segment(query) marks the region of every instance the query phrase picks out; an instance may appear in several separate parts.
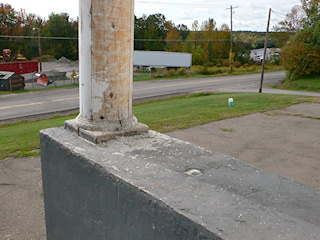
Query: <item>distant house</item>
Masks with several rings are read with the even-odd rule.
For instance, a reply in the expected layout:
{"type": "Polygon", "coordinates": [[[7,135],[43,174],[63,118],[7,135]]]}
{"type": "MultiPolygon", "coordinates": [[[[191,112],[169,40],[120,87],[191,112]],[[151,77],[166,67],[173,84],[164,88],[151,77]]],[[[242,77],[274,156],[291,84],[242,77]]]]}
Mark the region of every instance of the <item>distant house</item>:
{"type": "MultiPolygon", "coordinates": [[[[262,62],[264,55],[264,48],[259,48],[261,49],[255,49],[250,51],[250,58],[255,62],[262,62]]],[[[266,60],[274,61],[275,58],[279,58],[279,57],[281,50],[282,49],[276,48],[267,48],[266,51],[266,60]]]]}

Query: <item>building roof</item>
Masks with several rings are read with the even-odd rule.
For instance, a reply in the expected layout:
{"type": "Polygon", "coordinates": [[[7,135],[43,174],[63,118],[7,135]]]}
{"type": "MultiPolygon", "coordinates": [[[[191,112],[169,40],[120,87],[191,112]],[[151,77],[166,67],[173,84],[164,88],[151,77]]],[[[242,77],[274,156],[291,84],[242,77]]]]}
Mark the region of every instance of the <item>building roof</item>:
{"type": "Polygon", "coordinates": [[[0,80],[7,79],[8,79],[14,75],[15,74],[17,73],[13,72],[0,71],[0,80]]]}

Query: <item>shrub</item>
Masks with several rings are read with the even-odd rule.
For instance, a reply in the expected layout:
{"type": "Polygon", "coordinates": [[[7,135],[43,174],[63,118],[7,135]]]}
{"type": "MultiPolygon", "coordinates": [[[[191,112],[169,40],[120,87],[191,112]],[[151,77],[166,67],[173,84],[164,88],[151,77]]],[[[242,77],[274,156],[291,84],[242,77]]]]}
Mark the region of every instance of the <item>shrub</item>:
{"type": "Polygon", "coordinates": [[[208,67],[202,67],[199,72],[200,74],[205,75],[210,75],[211,73],[208,67]]]}
{"type": "Polygon", "coordinates": [[[187,69],[185,68],[179,68],[176,72],[178,76],[183,76],[187,74],[187,69]]]}
{"type": "Polygon", "coordinates": [[[209,68],[214,66],[216,65],[212,62],[207,62],[204,66],[209,68]]]}
{"type": "Polygon", "coordinates": [[[241,67],[241,63],[239,62],[234,62],[235,69],[236,68],[240,68],[241,67]]]}
{"type": "MultiPolygon", "coordinates": [[[[53,57],[55,56],[50,55],[42,55],[42,62],[53,62],[58,60],[53,57]]],[[[37,57],[32,60],[40,61],[38,60],[41,58],[37,57]]]]}
{"type": "Polygon", "coordinates": [[[229,59],[225,59],[223,60],[222,61],[222,66],[224,67],[228,67],[229,65],[229,59]]]}

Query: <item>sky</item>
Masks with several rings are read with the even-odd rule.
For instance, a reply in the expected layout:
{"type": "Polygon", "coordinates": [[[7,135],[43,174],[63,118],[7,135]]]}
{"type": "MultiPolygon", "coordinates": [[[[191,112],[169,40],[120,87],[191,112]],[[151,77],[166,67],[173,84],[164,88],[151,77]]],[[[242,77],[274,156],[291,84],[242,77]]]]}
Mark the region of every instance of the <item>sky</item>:
{"type": "MultiPolygon", "coordinates": [[[[135,14],[139,19],[143,14],[148,15],[158,13],[164,14],[167,20],[172,20],[176,25],[181,24],[185,24],[191,29],[192,23],[196,20],[201,23],[209,18],[213,18],[219,27],[223,24],[227,24],[230,28],[230,10],[230,6],[233,5],[233,31],[241,30],[256,31],[266,31],[267,27],[268,13],[270,7],[272,9],[270,31],[272,27],[285,18],[285,14],[289,12],[294,5],[301,5],[300,0],[215,0],[135,0],[135,14]]],[[[47,19],[51,12],[58,13],[65,12],[69,14],[71,18],[76,19],[79,14],[79,0],[4,0],[3,3],[10,4],[15,10],[24,9],[28,13],[33,13],[47,19]]]]}

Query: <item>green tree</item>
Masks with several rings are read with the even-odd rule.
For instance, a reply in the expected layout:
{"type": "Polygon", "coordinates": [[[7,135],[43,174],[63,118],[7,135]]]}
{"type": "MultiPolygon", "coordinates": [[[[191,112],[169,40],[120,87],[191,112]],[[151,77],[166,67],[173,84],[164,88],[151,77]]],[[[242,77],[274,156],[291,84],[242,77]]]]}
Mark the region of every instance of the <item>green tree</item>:
{"type": "Polygon", "coordinates": [[[175,28],[171,28],[167,33],[165,40],[166,40],[166,50],[172,52],[176,52],[180,51],[180,45],[178,40],[181,39],[180,35],[177,29],[175,28]]]}
{"type": "MultiPolygon", "coordinates": [[[[76,37],[77,23],[70,21],[68,13],[63,13],[57,14],[53,13],[49,16],[49,20],[46,23],[44,28],[41,34],[46,37],[57,37],[74,38],[76,37]]],[[[50,39],[43,41],[44,49],[44,53],[52,55],[57,59],[63,56],[69,59],[74,60],[78,59],[78,47],[77,40],[73,39],[50,39]]]]}
{"type": "Polygon", "coordinates": [[[301,0],[303,9],[305,11],[306,15],[305,19],[303,20],[301,29],[298,29],[296,33],[292,36],[287,44],[282,51],[281,55],[282,59],[282,63],[288,71],[287,76],[288,79],[293,80],[298,78],[304,75],[309,75],[320,74],[320,30],[320,0],[301,0]]]}
{"type": "Polygon", "coordinates": [[[163,50],[163,42],[160,40],[164,39],[161,37],[161,32],[160,34],[156,25],[151,25],[148,29],[146,34],[147,36],[148,41],[146,43],[146,50],[157,51],[163,50]]]}
{"type": "Polygon", "coordinates": [[[176,28],[178,31],[183,40],[185,40],[188,36],[190,32],[190,30],[189,30],[187,25],[181,24],[179,24],[176,28]]]}
{"type": "Polygon", "coordinates": [[[165,46],[165,42],[164,40],[167,34],[167,31],[175,25],[170,21],[166,21],[165,16],[159,13],[157,14],[153,14],[148,16],[144,15],[140,18],[135,18],[135,33],[134,33],[136,41],[134,46],[136,50],[164,50],[165,46]],[[147,39],[144,42],[143,39],[147,39]]]}
{"type": "Polygon", "coordinates": [[[193,46],[192,51],[192,64],[197,65],[203,65],[205,62],[205,57],[204,59],[205,54],[204,49],[199,45],[197,46],[193,46]]]}

